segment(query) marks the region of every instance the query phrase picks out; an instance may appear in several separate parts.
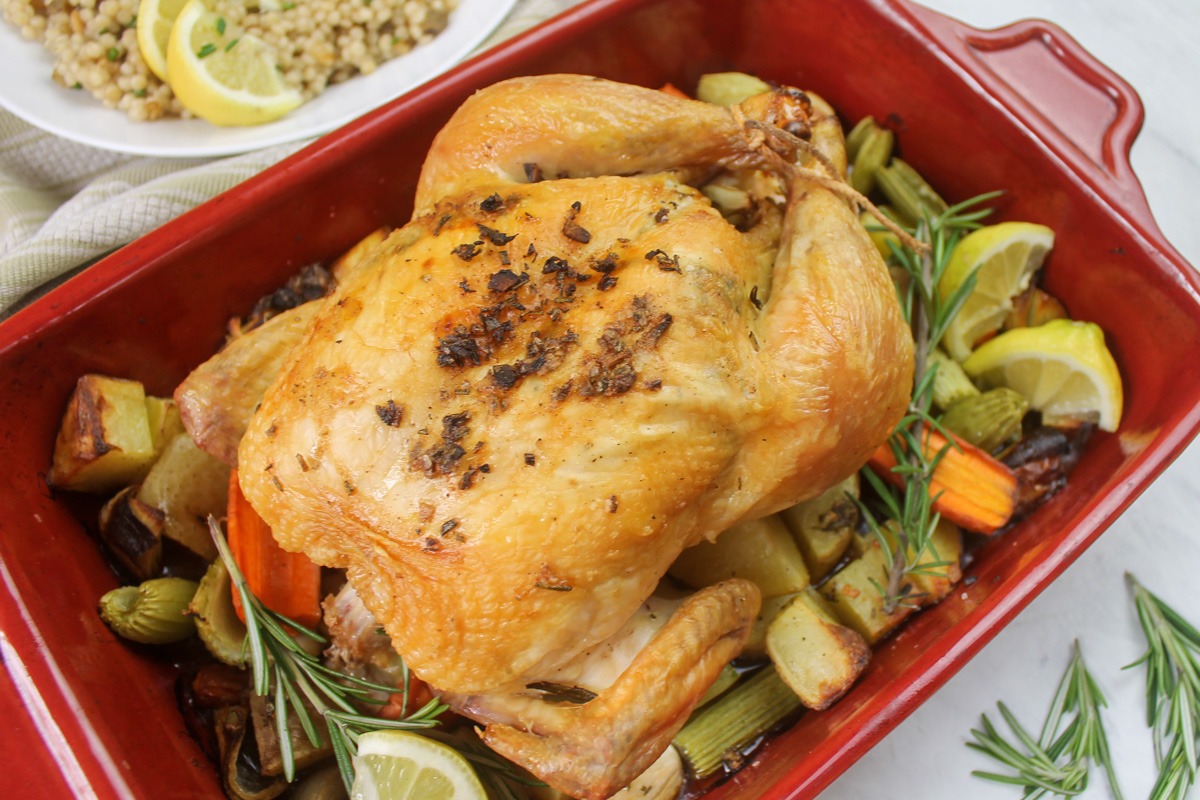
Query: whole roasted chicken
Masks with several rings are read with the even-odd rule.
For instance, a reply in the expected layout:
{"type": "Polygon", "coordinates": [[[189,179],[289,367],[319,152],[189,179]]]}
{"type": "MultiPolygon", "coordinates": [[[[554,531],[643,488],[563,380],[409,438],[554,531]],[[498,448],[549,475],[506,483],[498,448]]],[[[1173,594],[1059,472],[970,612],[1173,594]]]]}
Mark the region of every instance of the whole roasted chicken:
{"type": "Polygon", "coordinates": [[[760,605],[754,584],[736,579],[698,592],[664,614],[629,647],[629,625],[682,549],[821,492],[859,467],[903,414],[911,388],[912,346],[888,272],[840,188],[846,160],[840,127],[830,108],[814,96],[783,88],[730,109],[579,75],[508,80],[470,97],[436,138],[421,174],[412,221],[343,264],[335,292],[310,306],[236,453],[242,489],[284,547],[340,569],[411,669],[461,712],[484,724],[489,745],[575,797],[605,798],[657,758],[724,664],[739,653],[760,605]],[[696,188],[720,176],[769,176],[784,196],[758,199],[734,225],[696,188]],[[572,704],[544,694],[543,687],[586,683],[587,663],[624,641],[621,663],[572,704]]]}

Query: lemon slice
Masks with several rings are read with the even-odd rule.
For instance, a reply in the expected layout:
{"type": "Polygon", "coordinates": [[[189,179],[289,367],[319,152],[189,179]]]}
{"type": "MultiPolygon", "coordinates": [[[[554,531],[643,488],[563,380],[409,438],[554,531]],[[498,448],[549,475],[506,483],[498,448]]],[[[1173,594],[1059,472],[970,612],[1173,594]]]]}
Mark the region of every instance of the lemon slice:
{"type": "Polygon", "coordinates": [[[217,125],[234,126],[262,124],[278,118],[300,105],[302,99],[299,93],[285,86],[276,67],[276,56],[271,47],[256,37],[234,30],[221,16],[208,10],[203,0],[188,0],[172,27],[167,54],[168,73],[172,90],[184,106],[194,114],[217,125]]]}
{"type": "Polygon", "coordinates": [[[141,0],[138,7],[136,32],[139,49],[143,59],[152,72],[163,81],[167,81],[168,64],[167,59],[168,43],[173,24],[187,0],[141,0]]]}
{"type": "Polygon", "coordinates": [[[974,271],[977,276],[975,287],[945,332],[942,343],[951,356],[960,362],[968,356],[976,343],[985,336],[998,330],[1013,306],[1013,299],[1028,288],[1032,276],[1039,268],[1054,242],[1054,232],[1049,228],[1038,224],[1022,222],[1008,222],[981,228],[964,237],[956,246],[938,283],[938,293],[944,302],[974,271]]]}
{"type": "Polygon", "coordinates": [[[487,800],[487,796],[479,780],[467,761],[453,748],[414,733],[396,730],[383,730],[363,734],[358,741],[358,754],[354,760],[356,775],[351,794],[351,800],[487,800]]]}
{"type": "Polygon", "coordinates": [[[981,345],[962,365],[967,374],[989,387],[1006,386],[1025,396],[1032,408],[1042,411],[1044,422],[1051,425],[1068,425],[1083,421],[1096,422],[1102,430],[1115,431],[1120,421],[1123,407],[1122,381],[1114,359],[1105,345],[1103,332],[1097,324],[1058,319],[1037,327],[1010,330],[981,345]]]}

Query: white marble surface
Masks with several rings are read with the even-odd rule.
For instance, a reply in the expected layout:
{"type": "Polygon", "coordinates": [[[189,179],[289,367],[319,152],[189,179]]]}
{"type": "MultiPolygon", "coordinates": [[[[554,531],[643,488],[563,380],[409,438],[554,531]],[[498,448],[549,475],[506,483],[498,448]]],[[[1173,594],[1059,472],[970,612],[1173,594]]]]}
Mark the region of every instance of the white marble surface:
{"type": "MultiPolygon", "coordinates": [[[[984,711],[995,721],[995,702],[1002,699],[1029,728],[1038,730],[1069,657],[1069,643],[1078,638],[1090,669],[1111,701],[1105,721],[1124,798],[1147,798],[1157,773],[1145,718],[1144,669],[1121,670],[1140,656],[1145,644],[1123,576],[1128,570],[1192,621],[1200,625],[1200,594],[1196,577],[1200,564],[1200,443],[1194,443],[1092,547],[949,682],[821,795],[821,800],[900,798],[1010,800],[1020,797],[1020,789],[973,778],[973,769],[995,770],[995,762],[963,746],[984,711]]],[[[1200,4],[1193,0],[1150,0],[1140,3],[1111,0],[927,0],[923,4],[980,28],[995,28],[1022,18],[1037,17],[1056,23],[1137,89],[1146,107],[1146,121],[1132,152],[1132,162],[1163,232],[1189,262],[1200,266],[1200,229],[1194,192],[1200,187],[1200,25],[1200,4]]],[[[1090,800],[1111,796],[1101,773],[1093,771],[1091,788],[1081,797],[1090,800]]]]}

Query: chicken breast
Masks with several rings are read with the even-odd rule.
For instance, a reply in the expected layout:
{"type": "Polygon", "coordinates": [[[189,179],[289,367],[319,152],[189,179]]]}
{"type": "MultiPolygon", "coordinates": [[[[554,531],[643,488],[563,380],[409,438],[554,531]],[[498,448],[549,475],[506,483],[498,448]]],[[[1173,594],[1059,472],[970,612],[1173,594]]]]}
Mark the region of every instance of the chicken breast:
{"type": "Polygon", "coordinates": [[[684,602],[614,683],[589,703],[489,717],[489,699],[521,694],[618,632],[645,602],[682,548],[817,494],[858,468],[904,412],[911,387],[912,343],[885,266],[847,203],[828,188],[846,165],[840,127],[827,105],[790,89],[749,101],[738,113],[650,90],[579,76],[544,76],[501,83],[468,99],[433,144],[420,181],[414,219],[344,268],[336,291],[322,302],[255,413],[237,453],[243,490],[283,546],[342,569],[414,672],[489,727],[485,737],[498,749],[575,796],[606,797],[655,760],[724,663],[739,652],[758,609],[758,589],[742,580],[713,587],[684,602]],[[694,186],[716,170],[777,169],[788,193],[777,242],[729,224],[694,186]],[[783,126],[807,135],[798,170],[788,167],[801,143],[776,131],[783,126]]]}

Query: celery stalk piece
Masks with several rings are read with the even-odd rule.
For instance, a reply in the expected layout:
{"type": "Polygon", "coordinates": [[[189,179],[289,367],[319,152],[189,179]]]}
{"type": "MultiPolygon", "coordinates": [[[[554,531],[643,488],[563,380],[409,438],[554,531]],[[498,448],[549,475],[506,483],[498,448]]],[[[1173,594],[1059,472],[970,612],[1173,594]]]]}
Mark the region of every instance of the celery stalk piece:
{"type": "Polygon", "coordinates": [[[730,755],[740,755],[741,750],[772,728],[800,706],[800,699],[781,679],[773,666],[769,665],[696,712],[675,738],[674,744],[695,776],[702,779],[715,773],[730,755]]]}

